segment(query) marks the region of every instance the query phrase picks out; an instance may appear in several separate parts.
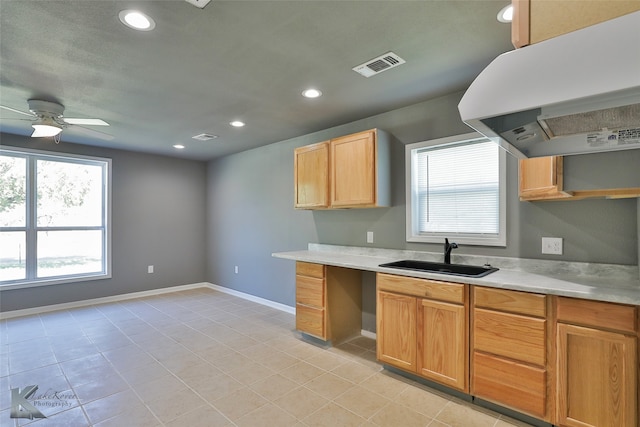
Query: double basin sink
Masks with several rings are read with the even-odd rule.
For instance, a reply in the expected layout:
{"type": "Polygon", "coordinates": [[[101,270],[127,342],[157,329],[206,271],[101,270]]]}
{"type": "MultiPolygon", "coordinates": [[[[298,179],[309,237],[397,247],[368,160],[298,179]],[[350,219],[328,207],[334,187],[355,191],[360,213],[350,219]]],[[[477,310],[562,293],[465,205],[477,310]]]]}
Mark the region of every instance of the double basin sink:
{"type": "Polygon", "coordinates": [[[458,276],[471,277],[477,278],[482,277],[499,270],[498,268],[492,267],[490,265],[480,266],[457,264],[451,264],[414,260],[403,260],[378,265],[381,267],[393,268],[443,274],[458,276]]]}

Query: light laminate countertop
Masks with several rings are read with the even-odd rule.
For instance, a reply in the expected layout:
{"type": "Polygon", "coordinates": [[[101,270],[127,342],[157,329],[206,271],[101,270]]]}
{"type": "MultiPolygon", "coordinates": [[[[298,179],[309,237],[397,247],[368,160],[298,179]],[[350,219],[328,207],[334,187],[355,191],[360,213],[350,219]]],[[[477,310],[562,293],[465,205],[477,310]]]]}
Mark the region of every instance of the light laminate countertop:
{"type": "Polygon", "coordinates": [[[636,305],[640,305],[640,280],[638,266],[566,262],[499,257],[488,257],[469,255],[452,255],[452,263],[482,265],[488,263],[500,270],[481,278],[466,277],[382,267],[378,265],[404,259],[409,259],[442,262],[442,254],[423,252],[314,244],[309,244],[308,250],[273,253],[273,257],[368,271],[453,282],[538,293],[636,305]]]}

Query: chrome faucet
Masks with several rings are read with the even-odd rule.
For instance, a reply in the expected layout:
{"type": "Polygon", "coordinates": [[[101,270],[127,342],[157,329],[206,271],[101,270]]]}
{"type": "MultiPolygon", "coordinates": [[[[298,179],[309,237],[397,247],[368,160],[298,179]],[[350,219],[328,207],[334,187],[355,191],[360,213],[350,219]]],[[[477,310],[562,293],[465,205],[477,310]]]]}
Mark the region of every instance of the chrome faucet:
{"type": "Polygon", "coordinates": [[[449,243],[448,238],[445,238],[444,253],[444,263],[447,264],[451,264],[451,251],[454,249],[458,248],[458,247],[457,243],[451,242],[453,243],[449,243]]]}

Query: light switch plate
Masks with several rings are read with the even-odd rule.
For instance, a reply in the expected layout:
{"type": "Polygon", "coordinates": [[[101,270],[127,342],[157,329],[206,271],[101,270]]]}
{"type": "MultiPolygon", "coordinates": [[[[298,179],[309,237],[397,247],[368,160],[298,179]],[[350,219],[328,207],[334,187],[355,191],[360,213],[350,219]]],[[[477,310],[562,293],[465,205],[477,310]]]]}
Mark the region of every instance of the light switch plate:
{"type": "Polygon", "coordinates": [[[374,235],[373,231],[367,231],[367,243],[374,243],[374,235]]]}
{"type": "Polygon", "coordinates": [[[563,251],[563,238],[542,237],[542,254],[547,254],[562,255],[563,251]]]}

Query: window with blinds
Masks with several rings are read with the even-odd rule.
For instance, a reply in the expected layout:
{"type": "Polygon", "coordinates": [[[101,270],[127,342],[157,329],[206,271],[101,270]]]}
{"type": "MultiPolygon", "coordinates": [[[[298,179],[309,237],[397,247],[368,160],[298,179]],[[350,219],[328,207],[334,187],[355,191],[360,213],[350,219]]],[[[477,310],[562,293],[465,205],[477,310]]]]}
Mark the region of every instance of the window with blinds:
{"type": "Polygon", "coordinates": [[[446,236],[457,243],[496,246],[504,246],[506,242],[505,229],[505,168],[506,156],[496,143],[477,133],[476,133],[407,145],[407,203],[407,240],[415,242],[441,242],[446,236]]]}

